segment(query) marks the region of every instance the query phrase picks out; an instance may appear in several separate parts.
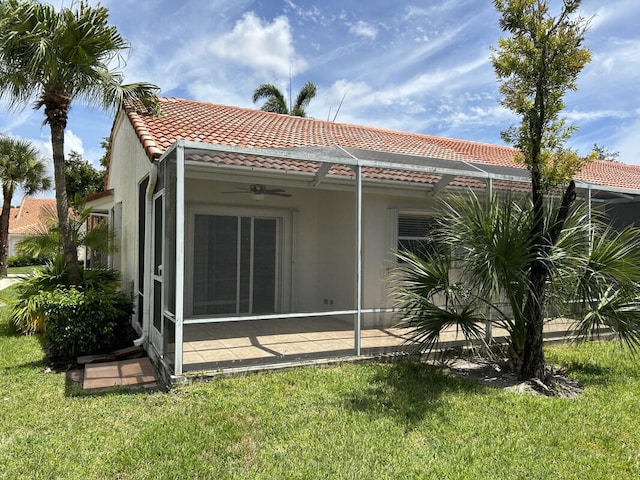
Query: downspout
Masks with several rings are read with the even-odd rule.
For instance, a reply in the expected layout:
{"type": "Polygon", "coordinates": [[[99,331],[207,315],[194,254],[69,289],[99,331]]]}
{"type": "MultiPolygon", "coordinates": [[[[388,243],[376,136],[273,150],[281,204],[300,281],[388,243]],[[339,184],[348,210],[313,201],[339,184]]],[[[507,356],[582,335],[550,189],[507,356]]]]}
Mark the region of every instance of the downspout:
{"type": "Polygon", "coordinates": [[[149,334],[150,318],[150,309],[152,257],[152,240],[153,218],[153,197],[157,180],[157,164],[152,162],[150,167],[149,182],[146,189],[145,206],[145,234],[144,257],[143,298],[142,327],[141,336],[133,341],[135,346],[141,346],[147,342],[149,334]]]}

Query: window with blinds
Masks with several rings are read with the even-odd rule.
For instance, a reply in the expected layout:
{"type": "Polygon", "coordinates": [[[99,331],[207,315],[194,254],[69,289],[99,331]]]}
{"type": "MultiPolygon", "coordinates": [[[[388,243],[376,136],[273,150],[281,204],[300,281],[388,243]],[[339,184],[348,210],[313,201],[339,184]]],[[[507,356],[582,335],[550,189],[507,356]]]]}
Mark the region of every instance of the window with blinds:
{"type": "Polygon", "coordinates": [[[413,213],[405,213],[401,212],[398,214],[397,247],[398,251],[408,251],[418,255],[423,256],[436,253],[441,248],[434,234],[438,226],[438,222],[436,218],[427,214],[413,213]]]}

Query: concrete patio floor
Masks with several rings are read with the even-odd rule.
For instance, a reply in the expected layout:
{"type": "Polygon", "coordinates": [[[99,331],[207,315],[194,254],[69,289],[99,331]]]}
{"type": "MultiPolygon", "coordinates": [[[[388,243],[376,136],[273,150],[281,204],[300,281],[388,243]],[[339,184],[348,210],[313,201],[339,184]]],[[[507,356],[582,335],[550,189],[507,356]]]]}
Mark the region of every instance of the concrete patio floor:
{"type": "MultiPolygon", "coordinates": [[[[301,361],[350,357],[355,356],[353,323],[333,318],[317,318],[244,321],[190,325],[184,326],[183,361],[183,371],[187,373],[197,371],[211,371],[301,361]]],[[[407,351],[412,346],[407,340],[408,330],[390,327],[368,327],[361,330],[361,356],[377,356],[407,351]]],[[[463,337],[454,327],[442,333],[440,345],[444,348],[465,345],[463,337]]],[[[548,338],[561,338],[567,333],[568,321],[556,320],[546,325],[545,331],[548,338]]],[[[507,332],[495,328],[491,334],[499,341],[507,332]]]]}

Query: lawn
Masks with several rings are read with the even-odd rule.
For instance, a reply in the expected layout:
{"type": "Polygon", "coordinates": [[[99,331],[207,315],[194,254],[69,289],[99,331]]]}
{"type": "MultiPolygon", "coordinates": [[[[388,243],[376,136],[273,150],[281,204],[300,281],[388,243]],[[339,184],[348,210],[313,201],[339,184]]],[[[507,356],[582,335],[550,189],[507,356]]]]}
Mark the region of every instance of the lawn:
{"type": "MultiPolygon", "coordinates": [[[[80,396],[65,386],[65,374],[46,372],[39,338],[10,335],[6,307],[0,313],[0,478],[17,479],[176,479],[213,478],[262,479],[383,479],[448,478],[457,479],[640,478],[640,363],[610,343],[548,349],[548,360],[563,366],[587,388],[578,400],[527,396],[470,384],[426,365],[406,363],[371,363],[305,368],[230,378],[178,388],[168,393],[134,393],[122,390],[80,396]]],[[[0,292],[0,297],[11,297],[10,289],[0,292]]]]}
{"type": "Polygon", "coordinates": [[[9,267],[8,270],[8,274],[12,274],[23,275],[31,274],[34,270],[41,270],[43,266],[23,266],[19,267],[9,267]]]}

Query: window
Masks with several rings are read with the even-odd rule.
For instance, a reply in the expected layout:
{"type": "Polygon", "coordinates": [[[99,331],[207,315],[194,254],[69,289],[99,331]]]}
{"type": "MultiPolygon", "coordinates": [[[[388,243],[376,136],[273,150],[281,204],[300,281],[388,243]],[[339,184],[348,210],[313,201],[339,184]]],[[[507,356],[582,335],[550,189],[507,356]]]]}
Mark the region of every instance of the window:
{"type": "Polygon", "coordinates": [[[398,214],[397,239],[397,247],[398,251],[408,251],[420,256],[427,254],[437,253],[441,247],[434,235],[438,225],[438,220],[434,217],[424,213],[405,213],[401,212],[398,214]]]}

